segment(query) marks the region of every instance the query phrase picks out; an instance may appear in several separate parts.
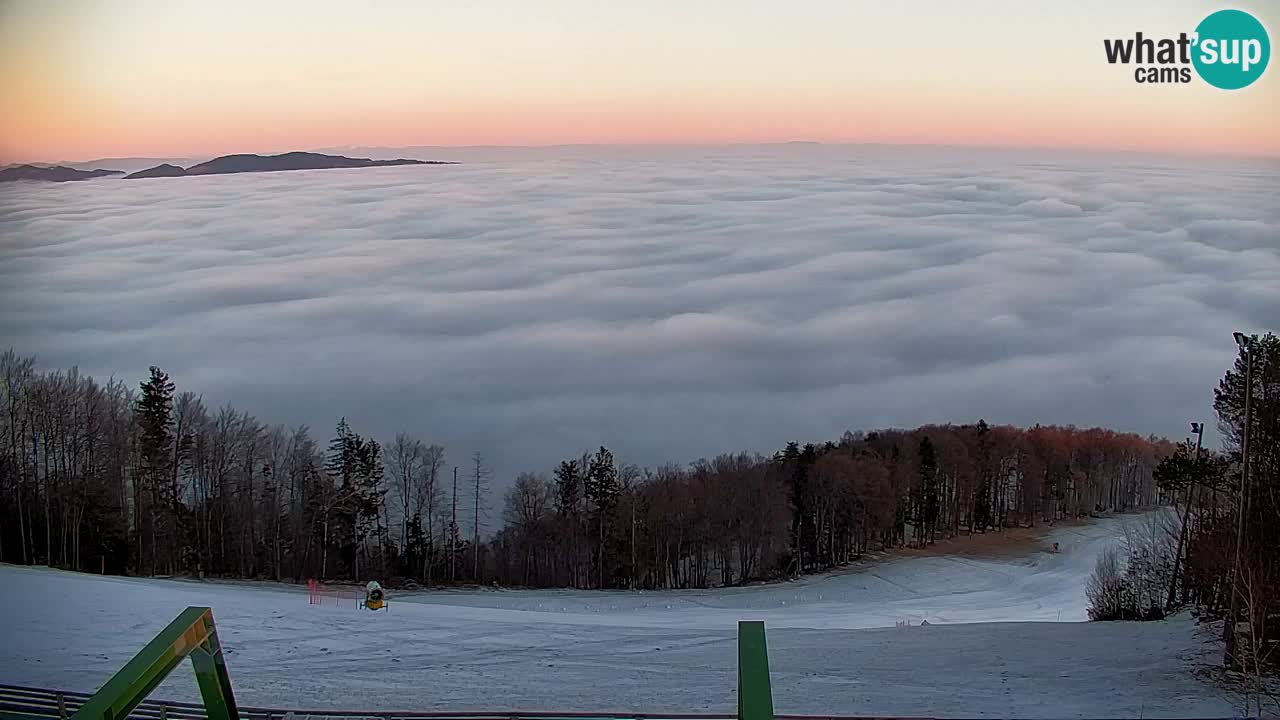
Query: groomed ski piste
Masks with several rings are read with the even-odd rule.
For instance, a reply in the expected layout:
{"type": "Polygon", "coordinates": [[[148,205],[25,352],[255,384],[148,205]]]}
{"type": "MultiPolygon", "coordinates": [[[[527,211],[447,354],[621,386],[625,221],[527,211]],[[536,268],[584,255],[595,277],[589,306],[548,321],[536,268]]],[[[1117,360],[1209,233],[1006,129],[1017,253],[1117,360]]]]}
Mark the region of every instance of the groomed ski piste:
{"type": "MultiPolygon", "coordinates": [[[[629,592],[505,590],[392,593],[388,612],[369,612],[348,604],[309,605],[307,588],[265,583],[229,583],[106,577],[37,568],[0,566],[0,683],[93,692],[187,605],[212,607],[237,700],[246,706],[362,710],[521,710],[733,713],[735,706],[737,621],[766,621],[775,708],[779,713],[961,717],[1232,717],[1232,698],[1204,678],[1216,652],[1209,631],[1185,614],[1152,623],[1088,623],[1084,587],[1100,549],[1119,541],[1124,524],[1142,520],[1132,515],[1053,529],[1039,546],[998,558],[936,553],[874,562],[828,575],[770,585],[697,591],[629,592]]],[[[199,701],[193,673],[180,669],[150,694],[153,699],[199,701]]]]}

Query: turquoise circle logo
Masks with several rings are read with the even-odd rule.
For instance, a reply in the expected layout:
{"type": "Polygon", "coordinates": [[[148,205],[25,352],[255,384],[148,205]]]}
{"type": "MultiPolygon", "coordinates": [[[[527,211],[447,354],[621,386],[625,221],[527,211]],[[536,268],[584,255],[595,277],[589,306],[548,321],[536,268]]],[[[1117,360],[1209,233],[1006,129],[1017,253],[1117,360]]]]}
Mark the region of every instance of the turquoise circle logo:
{"type": "Polygon", "coordinates": [[[1251,85],[1262,75],[1268,64],[1270,53],[1269,38],[1264,25],[1248,12],[1232,9],[1214,12],[1203,19],[1196,28],[1196,48],[1192,59],[1194,67],[1202,79],[1214,87],[1226,90],[1237,90],[1251,85]]]}

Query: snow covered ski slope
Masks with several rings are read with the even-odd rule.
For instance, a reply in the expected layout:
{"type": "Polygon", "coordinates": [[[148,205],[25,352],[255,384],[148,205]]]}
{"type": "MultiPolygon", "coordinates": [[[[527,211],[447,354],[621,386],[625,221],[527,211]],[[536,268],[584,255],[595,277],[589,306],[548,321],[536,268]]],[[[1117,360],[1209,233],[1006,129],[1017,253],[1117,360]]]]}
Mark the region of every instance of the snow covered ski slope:
{"type": "MultiPolygon", "coordinates": [[[[775,705],[779,712],[987,717],[1231,717],[1229,700],[1194,672],[1210,661],[1205,632],[1184,617],[1161,623],[1085,623],[1084,582],[1100,549],[1117,540],[1123,518],[1052,531],[1060,553],[1035,551],[1002,560],[963,556],[912,556],[837,574],[768,586],[680,592],[462,591],[393,595],[389,613],[308,604],[306,589],[274,585],[124,579],[0,565],[0,682],[93,691],[186,605],[212,606],[238,699],[246,705],[367,709],[519,709],[732,712],[735,705],[735,627],[740,619],[763,619],[768,625],[775,705]]],[[[192,674],[181,671],[156,690],[152,697],[185,700],[197,698],[192,674]]]]}

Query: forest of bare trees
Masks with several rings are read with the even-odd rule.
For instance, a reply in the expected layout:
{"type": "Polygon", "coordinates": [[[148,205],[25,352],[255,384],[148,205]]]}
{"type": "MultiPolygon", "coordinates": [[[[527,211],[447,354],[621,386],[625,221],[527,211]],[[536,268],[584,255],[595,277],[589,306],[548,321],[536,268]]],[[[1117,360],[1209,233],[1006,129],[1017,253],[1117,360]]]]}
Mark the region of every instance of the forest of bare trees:
{"type": "Polygon", "coordinates": [[[981,421],[975,424],[853,434],[819,445],[791,443],[772,456],[740,454],[652,470],[617,464],[606,448],[562,462],[551,477],[522,473],[506,496],[503,528],[491,542],[494,575],[504,584],[596,588],[682,588],[727,585],[821,571],[849,562],[864,552],[908,544],[921,546],[956,535],[1047,523],[1097,512],[1131,510],[1157,502],[1152,470],[1173,445],[1164,441],[1097,429],[992,427],[981,421]]]}
{"type": "Polygon", "coordinates": [[[102,385],[74,370],[38,372],[33,361],[9,351],[0,356],[0,399],[3,403],[4,454],[0,461],[0,558],[7,562],[49,565],[86,571],[148,575],[186,574],[299,581],[305,578],[344,579],[401,576],[435,582],[455,567],[468,572],[447,577],[471,580],[474,564],[455,522],[447,522],[444,448],[401,434],[386,448],[339,420],[330,442],[318,441],[308,427],[268,426],[233,408],[208,409],[199,395],[179,391],[158,367],[136,391],[115,378],[102,385]]]}
{"type": "Polygon", "coordinates": [[[773,455],[726,455],[685,465],[643,468],[620,461],[605,447],[565,459],[549,475],[522,472],[509,486],[501,506],[502,527],[486,540],[482,533],[490,471],[483,455],[453,461],[438,444],[402,432],[383,445],[340,420],[327,441],[306,427],[269,426],[229,406],[211,410],[200,396],[176,386],[158,367],[136,387],[113,378],[102,384],[73,370],[38,370],[34,361],[10,351],[1,356],[0,560],[105,573],[303,579],[413,581],[429,585],[467,583],[594,588],[677,588],[737,584],[825,570],[879,548],[933,543],[939,539],[1150,505],[1158,501],[1153,469],[1175,447],[1166,441],[1098,429],[991,426],[984,422],[859,433],[821,444],[790,443],[773,455]]]}

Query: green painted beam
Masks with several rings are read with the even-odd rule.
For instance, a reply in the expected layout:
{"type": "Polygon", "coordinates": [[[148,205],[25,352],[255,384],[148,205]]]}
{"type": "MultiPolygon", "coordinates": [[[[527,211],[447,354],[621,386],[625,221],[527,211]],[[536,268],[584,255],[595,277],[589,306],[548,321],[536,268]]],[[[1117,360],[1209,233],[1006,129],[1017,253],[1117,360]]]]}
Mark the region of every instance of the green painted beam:
{"type": "Polygon", "coordinates": [[[79,708],[71,720],[122,720],[135,708],[187,657],[191,657],[209,720],[238,720],[238,714],[210,609],[203,607],[189,607],[178,616],[79,708]]]}
{"type": "Polygon", "coordinates": [[[759,621],[741,621],[738,626],[738,720],[774,720],[774,716],[765,629],[764,623],[759,621]]]}

